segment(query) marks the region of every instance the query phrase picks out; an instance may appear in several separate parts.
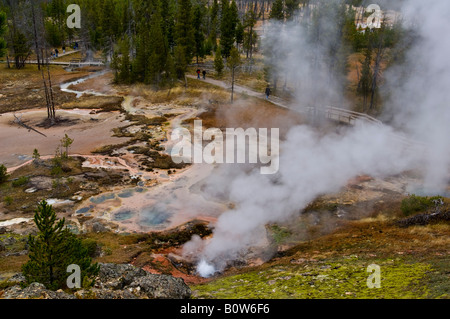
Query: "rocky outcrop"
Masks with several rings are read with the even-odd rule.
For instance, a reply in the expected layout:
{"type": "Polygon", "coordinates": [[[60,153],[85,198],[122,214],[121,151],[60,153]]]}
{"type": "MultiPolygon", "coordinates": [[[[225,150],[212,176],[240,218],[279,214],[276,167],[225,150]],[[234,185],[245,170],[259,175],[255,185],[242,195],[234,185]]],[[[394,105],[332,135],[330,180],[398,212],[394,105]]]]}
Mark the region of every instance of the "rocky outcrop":
{"type": "Polygon", "coordinates": [[[13,286],[5,290],[1,297],[5,299],[75,299],[77,298],[73,295],[66,293],[61,290],[53,291],[46,289],[44,285],[39,283],[32,283],[27,287],[23,289],[18,285],[13,286]]]}
{"type": "Polygon", "coordinates": [[[106,263],[100,265],[100,271],[93,288],[86,290],[85,289],[79,290],[72,294],[67,293],[61,290],[55,291],[48,290],[45,286],[39,283],[33,283],[25,288],[21,288],[20,284],[26,281],[22,274],[17,274],[10,278],[7,282],[15,285],[4,290],[2,295],[0,290],[0,298],[11,299],[32,299],[36,298],[43,299],[186,299],[191,297],[191,290],[181,278],[177,278],[167,275],[150,274],[142,269],[129,264],[120,264],[106,263]]]}
{"type": "Polygon", "coordinates": [[[101,264],[100,267],[99,277],[94,288],[117,290],[126,290],[140,298],[159,299],[185,299],[191,297],[191,290],[182,279],[167,275],[151,274],[135,266],[127,264],[113,264],[101,264]]]}

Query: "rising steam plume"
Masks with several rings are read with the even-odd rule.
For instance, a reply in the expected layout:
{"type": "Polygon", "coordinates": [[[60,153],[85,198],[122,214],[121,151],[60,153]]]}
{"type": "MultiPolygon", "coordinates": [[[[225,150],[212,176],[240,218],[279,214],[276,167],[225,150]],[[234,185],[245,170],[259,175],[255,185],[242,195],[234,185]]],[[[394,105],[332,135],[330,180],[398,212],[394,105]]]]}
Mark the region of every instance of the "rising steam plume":
{"type": "MultiPolygon", "coordinates": [[[[222,214],[215,225],[213,236],[208,242],[195,237],[183,247],[186,254],[195,253],[198,258],[198,270],[201,276],[209,276],[222,269],[231,261],[246,255],[249,248],[262,242],[266,236],[265,224],[286,221],[320,195],[337,191],[356,175],[365,174],[381,178],[410,169],[424,169],[425,189],[436,191],[444,191],[448,183],[450,160],[449,138],[450,134],[450,42],[448,36],[450,32],[450,24],[446,14],[450,11],[450,1],[424,2],[426,1],[404,1],[400,10],[404,16],[405,23],[417,21],[413,26],[417,36],[402,65],[383,74],[391,93],[386,105],[384,117],[392,126],[403,130],[411,140],[422,142],[427,146],[420,152],[395,138],[394,130],[391,126],[359,125],[341,132],[323,136],[308,126],[293,126],[280,146],[280,171],[275,175],[260,175],[258,169],[244,171],[235,166],[224,166],[211,178],[208,189],[225,194],[237,207],[222,214]],[[398,78],[398,74],[404,74],[407,69],[407,77],[398,78]]],[[[295,109],[310,105],[346,103],[341,93],[339,79],[330,77],[326,68],[317,68],[310,59],[305,59],[306,52],[311,52],[307,37],[299,23],[275,26],[267,31],[263,46],[276,44],[277,55],[283,59],[272,59],[273,67],[282,70],[289,70],[291,81],[298,84],[295,109]],[[322,82],[322,86],[316,86],[314,82],[322,82]]],[[[313,47],[318,56],[330,47],[313,47]]],[[[329,17],[324,17],[323,25],[326,30],[329,17]]]]}

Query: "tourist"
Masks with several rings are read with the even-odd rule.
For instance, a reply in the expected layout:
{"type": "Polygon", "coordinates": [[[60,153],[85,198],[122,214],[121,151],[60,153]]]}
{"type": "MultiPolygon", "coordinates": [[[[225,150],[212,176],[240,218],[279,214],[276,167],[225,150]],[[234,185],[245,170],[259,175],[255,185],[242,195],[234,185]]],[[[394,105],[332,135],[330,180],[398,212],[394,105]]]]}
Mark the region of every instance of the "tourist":
{"type": "Polygon", "coordinates": [[[203,78],[205,81],[206,77],[206,72],[204,69],[202,73],[203,74],[203,78]]]}
{"type": "Polygon", "coordinates": [[[270,93],[271,95],[271,91],[268,85],[265,90],[266,98],[267,99],[269,99],[270,93]]]}

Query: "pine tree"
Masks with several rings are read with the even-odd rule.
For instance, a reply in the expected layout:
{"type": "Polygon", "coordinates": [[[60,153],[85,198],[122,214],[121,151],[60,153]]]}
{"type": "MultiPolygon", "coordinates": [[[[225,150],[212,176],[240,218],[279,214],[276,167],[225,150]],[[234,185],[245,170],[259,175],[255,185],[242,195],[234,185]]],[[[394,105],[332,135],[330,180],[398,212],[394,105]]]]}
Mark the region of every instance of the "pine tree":
{"type": "Polygon", "coordinates": [[[365,53],[365,58],[363,63],[362,64],[362,68],[360,82],[358,83],[359,91],[363,97],[363,111],[366,111],[367,104],[368,98],[372,85],[371,81],[373,76],[371,68],[372,60],[372,51],[369,47],[365,53]]]}
{"type": "Polygon", "coordinates": [[[246,14],[244,20],[244,26],[247,30],[244,35],[244,45],[246,52],[246,57],[252,59],[253,49],[254,43],[253,41],[254,27],[257,21],[257,16],[255,11],[253,10],[249,10],[246,14]]]}
{"type": "MultiPolygon", "coordinates": [[[[55,290],[64,287],[67,279],[67,265],[74,264],[80,266],[81,272],[81,279],[85,282],[89,281],[98,273],[99,269],[98,264],[92,264],[87,250],[77,238],[66,228],[64,228],[65,219],[57,220],[56,215],[50,204],[49,206],[45,200],[39,203],[34,216],[34,221],[39,231],[37,236],[30,235],[28,240],[29,250],[29,261],[22,266],[22,271],[26,279],[26,283],[38,282],[44,284],[46,288],[55,290]]],[[[92,280],[89,284],[93,284],[92,280]]]]}
{"type": "Polygon", "coordinates": [[[149,57],[148,64],[149,68],[146,81],[144,82],[153,84],[157,86],[161,85],[163,81],[163,74],[166,71],[167,57],[169,53],[167,39],[164,34],[162,26],[163,26],[163,22],[161,14],[161,9],[159,0],[154,0],[152,6],[152,13],[149,34],[149,57]]]}
{"type": "Polygon", "coordinates": [[[186,58],[185,47],[177,45],[174,50],[174,66],[176,75],[178,79],[183,79],[185,75],[186,67],[187,63],[186,62],[186,58]]]}
{"type": "Polygon", "coordinates": [[[60,46],[63,42],[65,38],[66,22],[65,17],[67,5],[65,5],[64,0],[54,0],[47,3],[46,11],[49,18],[46,24],[47,33],[51,41],[48,42],[55,47],[60,46]]]}
{"type": "Polygon", "coordinates": [[[236,36],[236,43],[238,46],[239,49],[239,45],[243,44],[244,40],[244,34],[245,28],[243,24],[239,21],[236,28],[236,33],[235,38],[236,36]]]}
{"type": "Polygon", "coordinates": [[[57,26],[53,23],[49,21],[48,20],[45,24],[45,29],[46,39],[50,46],[54,47],[58,47],[61,45],[62,41],[62,35],[59,30],[57,26]]]}
{"type": "Polygon", "coordinates": [[[241,62],[240,56],[238,51],[234,46],[230,51],[230,56],[227,60],[227,65],[230,70],[231,70],[232,80],[231,78],[232,88],[231,99],[231,103],[233,103],[234,93],[235,72],[238,66],[240,66],[241,62]]]}
{"type": "Polygon", "coordinates": [[[227,1],[222,1],[222,10],[221,33],[220,42],[222,54],[225,57],[229,57],[231,49],[235,41],[236,32],[236,28],[238,21],[238,16],[237,7],[234,0],[233,1],[230,6],[227,1]]]}
{"type": "Polygon", "coordinates": [[[286,10],[285,8],[286,19],[288,20],[292,19],[295,13],[299,8],[300,0],[285,0],[285,4],[286,10]]]}
{"type": "Polygon", "coordinates": [[[126,83],[126,84],[131,82],[131,63],[129,54],[130,50],[129,42],[128,39],[123,39],[125,40],[120,41],[120,54],[121,54],[119,70],[120,70],[119,79],[120,83],[126,83]]]}
{"type": "Polygon", "coordinates": [[[224,68],[223,58],[221,53],[220,46],[217,46],[215,54],[214,65],[215,71],[216,71],[218,76],[221,76],[224,68]]]}
{"type": "Polygon", "coordinates": [[[61,142],[61,147],[65,148],[65,151],[62,151],[61,149],[61,157],[64,158],[68,158],[68,152],[69,148],[73,142],[74,140],[75,139],[71,139],[66,133],[65,136],[61,139],[60,144],[61,142]]]}
{"type": "Polygon", "coordinates": [[[161,15],[163,23],[163,32],[167,40],[168,46],[171,51],[176,44],[174,32],[175,28],[175,0],[164,0],[160,1],[161,5],[161,15]]]}
{"type": "Polygon", "coordinates": [[[4,38],[5,33],[6,35],[7,25],[7,20],[6,13],[0,11],[0,57],[2,57],[5,55],[7,44],[6,46],[6,41],[4,38]]]}
{"type": "Polygon", "coordinates": [[[218,1],[214,0],[213,4],[210,11],[210,21],[208,39],[211,44],[212,44],[212,48],[215,52],[217,44],[217,35],[219,24],[219,8],[218,1]]]}
{"type": "Polygon", "coordinates": [[[37,149],[35,148],[33,152],[33,155],[32,156],[33,160],[38,161],[40,159],[40,155],[37,149]]]}
{"type": "Polygon", "coordinates": [[[284,21],[284,10],[283,5],[284,7],[283,0],[277,0],[273,3],[271,12],[269,17],[270,19],[274,19],[280,21],[284,21]]]}
{"type": "Polygon", "coordinates": [[[179,0],[178,5],[178,9],[176,23],[175,27],[176,41],[176,45],[183,47],[184,52],[185,56],[185,60],[187,64],[191,62],[195,49],[195,42],[193,25],[192,20],[192,7],[191,0],[179,0]]]}
{"type": "Polygon", "coordinates": [[[30,44],[26,36],[22,32],[18,31],[16,31],[13,37],[13,41],[12,48],[14,53],[15,65],[16,69],[20,69],[24,67],[26,59],[27,59],[31,52],[30,48],[31,48],[30,44]]]}
{"type": "Polygon", "coordinates": [[[7,181],[9,176],[7,173],[7,169],[2,163],[0,166],[0,184],[1,184],[7,181]]]}
{"type": "Polygon", "coordinates": [[[101,9],[102,14],[100,22],[101,24],[101,29],[103,37],[102,41],[105,52],[107,55],[112,54],[112,49],[116,40],[116,36],[118,35],[119,25],[119,20],[116,14],[115,5],[113,0],[106,0],[103,2],[102,11],[101,9]]]}
{"type": "Polygon", "coordinates": [[[194,13],[193,24],[194,32],[195,46],[194,51],[196,58],[196,62],[198,65],[199,61],[199,57],[204,57],[204,43],[205,41],[203,32],[202,27],[203,27],[202,22],[202,12],[201,5],[197,4],[194,9],[194,13]]]}

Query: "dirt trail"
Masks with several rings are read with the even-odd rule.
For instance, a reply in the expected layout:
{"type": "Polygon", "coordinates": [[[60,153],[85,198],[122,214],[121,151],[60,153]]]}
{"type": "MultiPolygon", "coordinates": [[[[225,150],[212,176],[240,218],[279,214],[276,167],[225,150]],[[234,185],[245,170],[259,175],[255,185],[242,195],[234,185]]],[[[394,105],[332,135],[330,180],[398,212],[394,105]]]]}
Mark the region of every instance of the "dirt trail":
{"type": "MultiPolygon", "coordinates": [[[[244,94],[261,99],[266,99],[265,94],[260,92],[255,91],[247,87],[242,86],[235,84],[234,87],[234,92],[238,94],[244,94]]],[[[204,79],[206,80],[201,79],[201,81],[217,86],[221,87],[228,90],[231,90],[231,84],[226,82],[209,78],[204,79]]],[[[274,96],[270,96],[268,101],[280,107],[284,108],[289,109],[288,102],[279,98],[274,96]]],[[[193,79],[197,79],[197,77],[192,75],[187,75],[187,77],[193,79]]]]}

